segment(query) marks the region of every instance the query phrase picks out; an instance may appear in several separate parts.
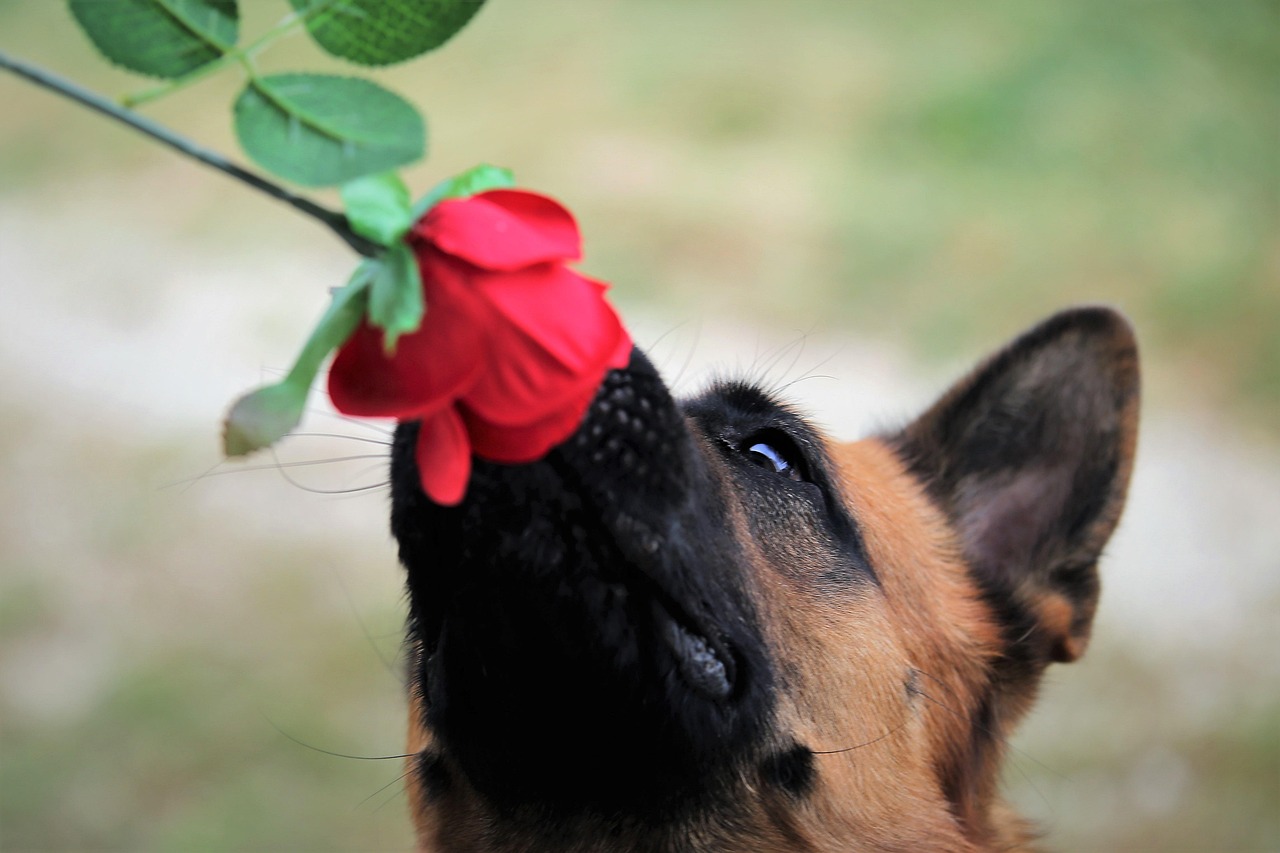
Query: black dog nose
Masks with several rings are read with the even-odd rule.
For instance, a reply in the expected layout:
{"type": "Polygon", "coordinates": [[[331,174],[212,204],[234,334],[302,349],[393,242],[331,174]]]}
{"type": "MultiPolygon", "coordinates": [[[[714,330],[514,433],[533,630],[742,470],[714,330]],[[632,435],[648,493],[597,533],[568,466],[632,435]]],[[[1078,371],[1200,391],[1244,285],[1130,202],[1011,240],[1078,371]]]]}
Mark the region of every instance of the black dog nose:
{"type": "Polygon", "coordinates": [[[667,506],[686,490],[690,465],[695,462],[684,418],[652,363],[642,351],[635,347],[628,367],[608,373],[577,432],[562,447],[560,453],[566,463],[577,469],[579,480],[603,505],[621,507],[638,498],[667,506]]]}

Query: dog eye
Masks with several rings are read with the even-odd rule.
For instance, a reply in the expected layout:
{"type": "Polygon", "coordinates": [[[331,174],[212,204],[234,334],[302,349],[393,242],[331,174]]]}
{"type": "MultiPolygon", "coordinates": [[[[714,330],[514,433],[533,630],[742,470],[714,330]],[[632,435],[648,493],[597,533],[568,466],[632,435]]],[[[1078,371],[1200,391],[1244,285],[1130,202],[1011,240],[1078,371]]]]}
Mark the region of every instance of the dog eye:
{"type": "Polygon", "coordinates": [[[773,443],[758,441],[745,447],[744,454],[746,458],[754,464],[795,481],[800,481],[804,479],[799,467],[793,460],[791,456],[795,449],[789,447],[781,449],[773,443]]]}

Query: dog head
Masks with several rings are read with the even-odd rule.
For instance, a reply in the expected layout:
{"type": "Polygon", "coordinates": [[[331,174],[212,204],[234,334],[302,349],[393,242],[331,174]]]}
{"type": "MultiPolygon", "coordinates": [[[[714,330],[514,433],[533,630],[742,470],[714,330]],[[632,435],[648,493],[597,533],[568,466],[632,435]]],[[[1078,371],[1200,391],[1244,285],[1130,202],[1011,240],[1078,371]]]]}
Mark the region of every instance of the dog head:
{"type": "Polygon", "coordinates": [[[779,400],[748,384],[723,383],[690,400],[675,401],[643,354],[609,375],[576,434],[538,463],[516,467],[477,462],[465,501],[457,507],[434,506],[421,492],[413,451],[417,424],[400,425],[393,454],[392,526],[408,576],[411,713],[409,787],[421,848],[433,850],[1005,849],[1028,837],[999,801],[996,786],[1004,737],[1030,704],[1046,665],[1079,657],[1086,645],[1099,588],[1096,562],[1121,512],[1133,457],[1138,403],[1138,360],[1130,327],[1109,309],[1085,308],[1058,314],[995,355],[904,430],[855,443],[833,444],[779,400]]]}

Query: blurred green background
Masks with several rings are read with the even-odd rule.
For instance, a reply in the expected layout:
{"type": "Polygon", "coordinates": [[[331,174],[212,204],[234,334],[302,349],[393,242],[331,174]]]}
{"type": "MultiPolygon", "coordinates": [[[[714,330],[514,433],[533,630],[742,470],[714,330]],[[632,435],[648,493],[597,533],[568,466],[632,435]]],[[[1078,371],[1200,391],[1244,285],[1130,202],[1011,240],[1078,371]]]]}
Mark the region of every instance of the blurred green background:
{"type": "MultiPolygon", "coordinates": [[[[1041,705],[1016,741],[1007,786],[1020,807],[1045,825],[1056,850],[1280,850],[1280,341],[1280,7],[1270,0],[951,4],[838,0],[492,0],[451,45],[380,77],[428,114],[431,155],[406,175],[418,191],[481,160],[512,167],[522,184],[560,196],[582,220],[589,273],[614,282],[616,299],[677,375],[686,361],[789,368],[801,398],[840,435],[908,415],[968,362],[1064,304],[1105,300],[1130,314],[1143,341],[1148,403],[1132,505],[1103,571],[1107,584],[1094,645],[1085,663],[1052,674],[1041,705]]],[[[282,370],[354,259],[312,222],[0,72],[0,441],[5,461],[0,513],[0,847],[7,849],[406,849],[410,840],[397,760],[346,760],[313,749],[368,756],[398,754],[405,719],[399,679],[400,579],[386,532],[379,428],[341,423],[319,405],[307,431],[349,435],[292,439],[277,470],[269,456],[232,472],[217,459],[218,419],[234,395],[282,370]]],[[[99,61],[56,0],[0,0],[0,48],[116,95],[150,86],[99,61]]],[[[231,71],[145,111],[210,146],[235,155],[228,110],[241,81],[231,71]]],[[[297,35],[262,56],[267,70],[338,69],[297,35]]],[[[245,33],[260,32],[288,11],[285,2],[247,0],[245,33]]]]}

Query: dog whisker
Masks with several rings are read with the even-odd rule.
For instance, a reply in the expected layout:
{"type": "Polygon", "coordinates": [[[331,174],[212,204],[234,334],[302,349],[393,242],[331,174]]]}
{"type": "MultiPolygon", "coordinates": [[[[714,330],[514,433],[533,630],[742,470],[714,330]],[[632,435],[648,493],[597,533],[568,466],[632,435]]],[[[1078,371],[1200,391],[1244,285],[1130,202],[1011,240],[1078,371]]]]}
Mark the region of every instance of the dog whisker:
{"type": "MultiPolygon", "coordinates": [[[[273,448],[271,453],[276,459],[276,464],[266,468],[275,468],[280,476],[291,485],[311,494],[348,496],[360,494],[385,488],[391,484],[388,478],[371,484],[340,489],[325,489],[309,486],[299,481],[288,473],[287,467],[293,467],[288,463],[280,463],[273,448]]],[[[349,457],[353,460],[386,458],[379,454],[368,454],[349,457]]],[[[371,469],[366,468],[355,476],[366,472],[371,469]]],[[[336,460],[318,460],[323,462],[336,460]]]]}
{"type": "Polygon", "coordinates": [[[323,489],[309,486],[285,476],[284,478],[292,485],[310,494],[326,496],[351,497],[370,492],[385,489],[390,486],[389,481],[342,489],[323,489]]]}
{"type": "Polygon", "coordinates": [[[795,379],[788,381],[774,389],[775,394],[782,395],[798,384],[814,379],[834,380],[837,378],[829,374],[822,374],[810,372],[795,379]]]}
{"type": "Polygon", "coordinates": [[[340,574],[334,574],[346,600],[350,610],[368,644],[385,668],[402,686],[406,686],[406,678],[403,668],[396,666],[391,658],[386,655],[376,641],[359,611],[345,581],[340,574]]]}
{"type": "MultiPolygon", "coordinates": [[[[1063,781],[1069,781],[1065,775],[1040,761],[1025,751],[1013,745],[1010,738],[1001,733],[974,721],[971,716],[961,713],[927,693],[917,685],[912,688],[914,693],[962,720],[993,739],[1018,757],[1031,761],[1063,781]]],[[[1013,759],[1012,766],[1043,802],[1050,803],[1027,773],[1013,759]]],[[[914,669],[917,674],[925,676],[955,697],[955,692],[946,682],[924,670],[914,669]]]]}
{"type": "MultiPolygon", "coordinates": [[[[308,467],[369,459],[385,459],[385,454],[362,454],[311,460],[280,461],[270,464],[249,465],[239,466],[223,470],[210,470],[193,478],[176,481],[162,488],[167,488],[178,485],[187,485],[210,477],[236,474],[268,470],[278,470],[288,468],[308,467]]],[[[217,463],[221,465],[226,463],[217,463]]]]}
{"type": "Polygon", "coordinates": [[[280,735],[290,741],[306,749],[333,757],[353,760],[374,761],[400,760],[412,757],[412,754],[402,754],[380,755],[373,756],[344,753],[325,749],[306,742],[296,737],[283,729],[264,713],[263,719],[280,735]]]}
{"type": "MultiPolygon", "coordinates": [[[[979,731],[989,736],[995,741],[1033,763],[1062,780],[1069,782],[1069,778],[1052,767],[1040,761],[1025,751],[1015,746],[1007,736],[977,722],[970,716],[954,709],[917,687],[915,692],[927,701],[970,724],[979,731]]],[[[933,676],[928,676],[937,681],[933,676]]]]}
{"type": "MultiPolygon", "coordinates": [[[[399,798],[407,794],[407,790],[403,784],[399,789],[394,791],[372,810],[372,813],[376,814],[382,809],[399,798]]],[[[389,787],[397,782],[403,782],[410,775],[410,771],[405,771],[393,782],[383,788],[389,787]]]]}
{"type": "Polygon", "coordinates": [[[784,375],[791,373],[796,369],[808,346],[809,341],[813,334],[814,329],[812,326],[800,334],[791,348],[795,352],[787,368],[781,373],[784,375]]]}
{"type": "Polygon", "coordinates": [[[750,372],[756,380],[762,384],[769,384],[771,388],[774,383],[768,381],[769,377],[777,373],[784,375],[794,369],[808,344],[809,332],[804,332],[786,343],[775,348],[773,352],[758,353],[750,372]],[[779,372],[778,367],[788,356],[792,357],[789,366],[779,372]]]}
{"type": "Polygon", "coordinates": [[[341,433],[313,432],[296,432],[289,435],[293,438],[330,438],[348,440],[369,443],[387,447],[392,446],[392,441],[373,438],[365,436],[358,436],[341,433]]]}
{"type": "MultiPolygon", "coordinates": [[[[674,374],[666,376],[668,386],[673,389],[680,387],[686,378],[697,351],[703,328],[699,322],[693,325],[692,339],[685,348],[683,359],[679,367],[674,374]]],[[[651,347],[644,350],[652,356],[652,350],[675,333],[685,327],[688,323],[681,323],[671,327],[654,341],[651,347]]],[[[670,355],[664,356],[661,360],[665,374],[665,363],[677,355],[680,344],[680,340],[675,340],[672,345],[670,355]]]]}
{"type": "Polygon", "coordinates": [[[870,740],[847,747],[828,750],[812,750],[813,755],[831,755],[845,753],[868,747],[885,740],[905,728],[910,721],[910,715],[904,715],[903,721],[877,737],[870,740]]]}
{"type": "MultiPolygon", "coordinates": [[[[373,457],[381,460],[381,464],[367,466],[354,473],[353,478],[358,478],[374,471],[385,472],[386,466],[386,457],[373,457]]],[[[384,480],[380,485],[387,485],[390,481],[384,480]]]]}
{"type": "MultiPolygon", "coordinates": [[[[998,732],[973,720],[971,716],[955,710],[917,686],[913,691],[920,697],[958,718],[988,736],[1011,752],[1036,764],[1048,772],[1064,780],[1065,776],[1012,744],[1009,738],[998,732]]],[[[1045,804],[1049,806],[1049,801],[1032,779],[1015,761],[1009,762],[1022,778],[1045,804]]],[[[945,685],[941,680],[925,672],[917,670],[938,683],[945,685]]]]}
{"type": "Polygon", "coordinates": [[[181,486],[179,494],[184,494],[197,483],[209,477],[226,472],[216,470],[226,464],[226,460],[219,460],[197,476],[174,481],[159,486],[158,490],[162,491],[181,486]]]}
{"type": "MultiPolygon", "coordinates": [[[[394,786],[403,783],[413,770],[407,769],[389,782],[381,786],[364,798],[356,805],[356,809],[360,808],[376,797],[383,793],[394,786]]],[[[399,791],[395,791],[392,796],[388,798],[371,810],[375,813],[389,802],[395,800],[395,794],[403,793],[404,790],[402,786],[399,791]]]]}
{"type": "Polygon", "coordinates": [[[1023,633],[1011,646],[1015,648],[1019,645],[1027,641],[1036,631],[1038,626],[1033,621],[1026,629],[1023,633]]]}
{"type": "Polygon", "coordinates": [[[371,422],[367,419],[358,418],[327,409],[309,407],[306,411],[310,414],[334,419],[376,433],[390,439],[394,432],[394,427],[387,428],[377,423],[371,422]]]}

